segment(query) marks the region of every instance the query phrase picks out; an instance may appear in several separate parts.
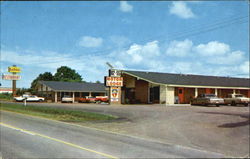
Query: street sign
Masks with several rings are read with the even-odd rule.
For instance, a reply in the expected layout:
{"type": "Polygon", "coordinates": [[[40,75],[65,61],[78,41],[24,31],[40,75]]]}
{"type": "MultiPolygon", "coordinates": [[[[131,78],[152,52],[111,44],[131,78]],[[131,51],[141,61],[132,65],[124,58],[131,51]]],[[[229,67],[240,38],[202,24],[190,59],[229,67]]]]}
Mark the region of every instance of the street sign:
{"type": "Polygon", "coordinates": [[[14,66],[10,66],[9,68],[8,66],[8,72],[15,73],[20,73],[21,72],[21,68],[19,67],[14,66]]]}
{"type": "Polygon", "coordinates": [[[123,77],[105,77],[105,82],[106,86],[118,87],[122,87],[123,85],[123,77]]]}
{"type": "Polygon", "coordinates": [[[111,87],[111,99],[110,97],[112,103],[113,102],[119,102],[119,98],[120,94],[118,93],[120,93],[119,89],[120,91],[119,87],[111,87]]]}
{"type": "Polygon", "coordinates": [[[21,78],[21,76],[19,75],[2,75],[2,79],[5,80],[20,80],[21,78]]]}

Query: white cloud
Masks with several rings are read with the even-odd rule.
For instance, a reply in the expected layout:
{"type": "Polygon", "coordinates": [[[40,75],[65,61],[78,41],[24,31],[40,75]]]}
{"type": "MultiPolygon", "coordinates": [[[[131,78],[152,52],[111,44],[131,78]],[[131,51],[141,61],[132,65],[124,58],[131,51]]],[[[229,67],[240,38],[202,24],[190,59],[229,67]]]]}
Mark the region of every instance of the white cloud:
{"type": "Polygon", "coordinates": [[[161,72],[192,74],[214,75],[223,76],[242,74],[249,75],[249,62],[245,60],[245,53],[241,51],[231,51],[229,45],[217,41],[213,41],[206,44],[200,44],[194,45],[192,41],[188,39],[181,41],[174,41],[170,42],[165,52],[160,46],[161,46],[157,40],[148,42],[143,44],[134,44],[126,49],[119,47],[112,52],[105,55],[89,55],[91,56],[83,55],[79,56],[72,54],[63,54],[58,52],[46,51],[21,50],[7,51],[4,49],[1,50],[1,62],[5,69],[10,64],[16,64],[21,67],[27,69],[23,69],[25,76],[22,77],[26,83],[30,83],[37,74],[47,71],[54,72],[59,66],[68,66],[73,69],[74,69],[87,81],[91,81],[95,82],[97,80],[103,81],[103,76],[106,76],[108,68],[105,63],[110,62],[115,68],[122,69],[126,69],[143,70],[161,72]],[[29,67],[29,72],[25,72],[29,67]],[[39,70],[33,72],[32,69],[39,70]],[[206,52],[206,55],[201,53],[206,52]]]}
{"type": "Polygon", "coordinates": [[[187,6],[185,2],[177,1],[176,2],[172,2],[171,6],[170,7],[170,11],[169,9],[170,14],[172,14],[176,15],[181,18],[186,19],[195,17],[195,16],[191,9],[187,6]]]}
{"type": "Polygon", "coordinates": [[[212,41],[206,44],[200,44],[194,48],[195,51],[200,54],[206,56],[208,56],[223,55],[230,51],[230,46],[224,43],[221,43],[217,41],[212,41]]]}
{"type": "Polygon", "coordinates": [[[249,78],[250,66],[250,62],[248,61],[246,61],[240,65],[239,68],[239,72],[242,72],[243,74],[247,74],[249,78]]]}
{"type": "Polygon", "coordinates": [[[187,39],[183,41],[174,41],[170,42],[170,43],[166,51],[166,54],[170,56],[174,56],[183,57],[190,53],[191,50],[193,45],[192,41],[191,41],[187,39]]]}
{"type": "Polygon", "coordinates": [[[98,47],[102,45],[103,41],[103,40],[102,38],[98,38],[89,36],[84,36],[80,39],[79,44],[80,46],[85,47],[98,47]]]}
{"type": "Polygon", "coordinates": [[[123,12],[132,12],[133,10],[133,6],[129,4],[125,1],[121,1],[120,4],[120,8],[119,9],[123,12]]]}
{"type": "Polygon", "coordinates": [[[86,67],[84,63],[78,58],[74,58],[72,57],[68,54],[63,54],[49,51],[37,52],[37,54],[27,52],[23,51],[18,52],[12,51],[8,51],[2,50],[1,53],[2,53],[1,60],[5,62],[13,63],[19,65],[32,66],[37,67],[50,68],[55,69],[61,66],[62,66],[66,65],[78,70],[86,67]]]}
{"type": "Polygon", "coordinates": [[[153,42],[149,42],[144,45],[140,45],[136,44],[131,45],[129,49],[125,51],[125,55],[122,56],[130,58],[127,60],[133,63],[136,64],[140,63],[149,58],[151,58],[159,55],[160,54],[160,50],[158,45],[158,41],[151,41],[153,42]]]}
{"type": "Polygon", "coordinates": [[[219,56],[215,56],[207,58],[207,61],[208,63],[217,64],[232,65],[237,64],[243,61],[244,57],[244,53],[240,51],[235,51],[233,52],[225,54],[227,55],[219,56]]]}

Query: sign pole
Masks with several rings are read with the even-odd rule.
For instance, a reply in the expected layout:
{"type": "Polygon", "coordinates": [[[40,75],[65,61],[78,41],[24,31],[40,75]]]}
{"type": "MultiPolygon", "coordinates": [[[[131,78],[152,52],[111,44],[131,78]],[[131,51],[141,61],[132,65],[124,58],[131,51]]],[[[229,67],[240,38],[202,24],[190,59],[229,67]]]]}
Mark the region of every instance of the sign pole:
{"type": "Polygon", "coordinates": [[[16,80],[12,80],[12,87],[13,97],[17,96],[16,95],[16,80]]]}
{"type": "MultiPolygon", "coordinates": [[[[12,87],[13,97],[17,96],[16,95],[16,80],[12,80],[12,87]]],[[[12,72],[13,75],[17,74],[15,73],[17,72],[12,72]]],[[[13,65],[13,67],[16,67],[16,65],[13,65]]]]}

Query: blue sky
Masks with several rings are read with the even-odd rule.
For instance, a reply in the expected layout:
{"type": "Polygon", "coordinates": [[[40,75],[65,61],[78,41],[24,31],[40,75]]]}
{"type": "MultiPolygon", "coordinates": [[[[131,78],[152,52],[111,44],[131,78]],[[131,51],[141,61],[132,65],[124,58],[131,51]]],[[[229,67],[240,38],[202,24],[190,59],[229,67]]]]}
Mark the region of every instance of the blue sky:
{"type": "MultiPolygon", "coordinates": [[[[17,87],[30,87],[30,83],[41,73],[48,72],[54,73],[59,66],[68,66],[76,70],[85,80],[94,82],[98,80],[102,81],[107,72],[108,68],[105,63],[109,62],[118,69],[141,70],[161,72],[241,77],[249,77],[249,10],[247,1],[190,1],[186,2],[178,1],[128,1],[96,2],[86,1],[72,2],[68,1],[54,2],[1,2],[1,74],[8,74],[7,67],[14,64],[22,68],[21,80],[17,82],[17,87]]],[[[1,80],[2,87],[11,87],[11,81],[1,80]]]]}

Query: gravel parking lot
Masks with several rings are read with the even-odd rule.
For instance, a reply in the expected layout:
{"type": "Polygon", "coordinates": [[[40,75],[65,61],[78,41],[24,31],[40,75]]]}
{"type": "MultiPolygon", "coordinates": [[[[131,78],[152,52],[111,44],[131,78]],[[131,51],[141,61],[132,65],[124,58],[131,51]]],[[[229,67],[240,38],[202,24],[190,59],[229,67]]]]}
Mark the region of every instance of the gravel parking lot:
{"type": "MultiPolygon", "coordinates": [[[[76,123],[82,125],[129,135],[136,136],[165,143],[169,143],[215,152],[222,153],[229,156],[240,157],[244,157],[249,156],[249,107],[235,106],[206,107],[200,106],[174,106],[152,105],[120,105],[115,106],[96,104],[64,104],[58,103],[54,104],[43,103],[44,106],[51,106],[61,108],[82,110],[110,114],[119,116],[122,119],[111,122],[102,122],[76,123]]],[[[36,104],[40,105],[42,104],[38,103],[36,104]]]]}

